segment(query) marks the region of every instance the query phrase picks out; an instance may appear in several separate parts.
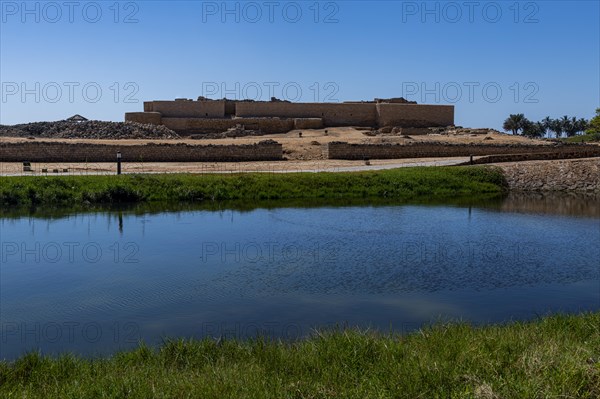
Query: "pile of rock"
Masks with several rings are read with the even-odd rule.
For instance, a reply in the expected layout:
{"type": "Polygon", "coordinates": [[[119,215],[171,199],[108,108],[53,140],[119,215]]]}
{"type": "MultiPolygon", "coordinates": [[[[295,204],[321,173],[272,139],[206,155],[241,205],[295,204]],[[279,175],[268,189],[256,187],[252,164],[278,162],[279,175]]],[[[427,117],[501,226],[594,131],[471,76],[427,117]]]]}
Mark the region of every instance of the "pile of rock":
{"type": "Polygon", "coordinates": [[[196,134],[189,137],[192,139],[216,139],[231,138],[251,136],[261,136],[266,134],[262,130],[246,129],[242,124],[237,124],[236,126],[228,129],[227,131],[219,133],[196,134]]]}
{"type": "Polygon", "coordinates": [[[57,121],[55,122],[38,122],[8,126],[0,125],[0,137],[27,137],[75,139],[177,139],[181,137],[178,134],[162,125],[144,124],[133,122],[116,122],[94,121],[75,122],[63,121],[57,121]]]}
{"type": "Polygon", "coordinates": [[[492,133],[502,133],[496,130],[487,128],[464,128],[460,126],[434,127],[410,127],[390,126],[386,126],[378,129],[371,129],[362,133],[368,136],[372,136],[389,135],[393,136],[410,135],[426,135],[430,134],[451,135],[486,135],[492,133]]]}
{"type": "Polygon", "coordinates": [[[378,129],[373,129],[369,131],[364,131],[363,134],[370,136],[396,136],[419,135],[426,135],[432,133],[431,128],[416,128],[408,127],[390,126],[386,126],[378,129]]]}
{"type": "Polygon", "coordinates": [[[492,133],[496,133],[500,134],[502,133],[494,129],[488,128],[464,128],[461,126],[449,126],[447,127],[443,127],[429,128],[430,132],[434,134],[451,135],[484,135],[492,133]]]}
{"type": "Polygon", "coordinates": [[[398,97],[400,98],[395,98],[383,99],[375,98],[374,102],[379,103],[386,103],[405,104],[417,104],[417,102],[415,101],[409,101],[402,97],[398,97]]]}

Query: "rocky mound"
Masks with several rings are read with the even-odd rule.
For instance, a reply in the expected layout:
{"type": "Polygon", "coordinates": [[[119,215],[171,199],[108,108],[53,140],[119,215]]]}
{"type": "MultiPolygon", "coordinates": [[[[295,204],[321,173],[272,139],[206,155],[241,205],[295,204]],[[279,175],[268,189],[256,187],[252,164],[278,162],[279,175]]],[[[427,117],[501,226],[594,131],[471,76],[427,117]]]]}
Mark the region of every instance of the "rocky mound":
{"type": "Polygon", "coordinates": [[[196,139],[200,140],[205,139],[214,139],[231,138],[253,136],[261,136],[267,134],[260,129],[256,130],[248,129],[239,124],[234,127],[228,129],[227,131],[219,133],[213,133],[195,134],[190,136],[191,139],[196,139]]]}
{"type": "Polygon", "coordinates": [[[386,126],[378,129],[372,129],[367,131],[363,131],[363,135],[372,136],[389,135],[393,136],[410,135],[426,135],[430,134],[451,135],[486,135],[492,133],[502,133],[496,130],[488,128],[464,128],[460,126],[436,127],[400,127],[386,126]]]}
{"type": "Polygon", "coordinates": [[[430,128],[431,132],[432,133],[452,135],[484,135],[494,133],[499,134],[503,134],[503,133],[491,128],[465,128],[461,126],[447,126],[449,127],[434,128],[430,128]]]}
{"type": "Polygon", "coordinates": [[[6,125],[0,125],[0,137],[28,137],[51,138],[74,139],[174,139],[181,138],[178,134],[164,126],[131,122],[86,121],[82,122],[57,121],[55,122],[38,122],[8,126],[6,125]]]}

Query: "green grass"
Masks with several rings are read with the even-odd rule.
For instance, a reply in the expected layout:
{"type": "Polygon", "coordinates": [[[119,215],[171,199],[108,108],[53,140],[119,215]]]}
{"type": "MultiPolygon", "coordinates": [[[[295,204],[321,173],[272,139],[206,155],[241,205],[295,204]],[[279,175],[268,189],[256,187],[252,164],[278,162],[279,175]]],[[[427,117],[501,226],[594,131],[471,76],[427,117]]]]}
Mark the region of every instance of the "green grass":
{"type": "Polygon", "coordinates": [[[527,322],[475,327],[465,324],[441,324],[404,336],[344,330],[315,333],[312,337],[291,343],[258,339],[242,341],[234,340],[168,341],[156,350],[143,345],[135,350],[118,353],[108,358],[86,359],[67,355],[56,358],[43,357],[32,352],[11,363],[0,363],[0,396],[4,398],[108,398],[372,398],[600,398],[600,313],[586,313],[575,316],[558,315],[527,322]]]}
{"type": "Polygon", "coordinates": [[[502,193],[505,185],[503,176],[498,169],[484,167],[417,167],[383,171],[342,173],[302,173],[280,174],[255,173],[228,175],[194,175],[188,174],[98,176],[0,177],[0,204],[4,206],[21,206],[129,203],[164,201],[189,201],[264,200],[381,198],[405,200],[423,197],[439,198],[502,193]]]}
{"type": "Polygon", "coordinates": [[[577,143],[596,142],[600,142],[600,133],[590,133],[586,134],[578,135],[572,137],[561,139],[564,141],[568,143],[577,143]]]}

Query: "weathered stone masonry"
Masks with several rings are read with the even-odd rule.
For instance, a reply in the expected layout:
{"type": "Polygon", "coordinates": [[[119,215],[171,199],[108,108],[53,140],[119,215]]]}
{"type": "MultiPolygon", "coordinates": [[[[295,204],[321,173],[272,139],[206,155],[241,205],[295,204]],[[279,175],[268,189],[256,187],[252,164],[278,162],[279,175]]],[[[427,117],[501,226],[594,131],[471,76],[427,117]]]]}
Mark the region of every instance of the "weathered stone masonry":
{"type": "Polygon", "coordinates": [[[174,144],[159,144],[153,143],[138,145],[99,144],[32,141],[12,143],[0,143],[0,161],[9,162],[116,162],[116,152],[121,152],[123,162],[213,162],[266,161],[281,160],[283,155],[282,145],[272,140],[266,140],[257,144],[241,145],[202,145],[174,144]]]}
{"type": "MultiPolygon", "coordinates": [[[[360,160],[365,159],[390,159],[413,158],[456,157],[462,157],[490,155],[526,154],[559,153],[580,153],[586,156],[600,156],[600,146],[594,146],[577,144],[543,145],[515,145],[469,144],[425,143],[395,144],[351,144],[344,142],[330,142],[325,149],[325,158],[330,159],[360,160]]],[[[548,159],[552,159],[551,154],[548,159]]]]}
{"type": "MultiPolygon", "coordinates": [[[[589,159],[561,160],[553,162],[527,162],[507,164],[502,164],[498,166],[503,172],[510,190],[523,191],[554,191],[575,192],[600,193],[600,158],[593,158],[589,159]]],[[[590,201],[598,201],[591,197],[590,201]]]]}
{"type": "Polygon", "coordinates": [[[181,134],[220,132],[240,124],[248,128],[260,129],[268,133],[281,133],[296,129],[317,129],[325,127],[344,126],[381,127],[388,126],[413,127],[446,127],[454,124],[454,106],[444,105],[422,105],[410,103],[402,99],[378,100],[367,102],[321,103],[295,103],[284,101],[272,101],[268,102],[254,101],[210,100],[203,99],[198,101],[181,99],[173,101],[153,101],[144,103],[144,112],[131,112],[125,114],[125,120],[147,124],[163,125],[181,134]]]}

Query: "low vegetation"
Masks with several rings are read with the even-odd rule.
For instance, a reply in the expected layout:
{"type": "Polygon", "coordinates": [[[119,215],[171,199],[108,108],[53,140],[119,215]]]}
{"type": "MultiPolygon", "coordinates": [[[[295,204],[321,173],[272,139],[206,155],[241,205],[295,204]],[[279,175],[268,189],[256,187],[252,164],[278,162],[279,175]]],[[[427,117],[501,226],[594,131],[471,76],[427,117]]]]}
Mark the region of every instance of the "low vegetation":
{"type": "Polygon", "coordinates": [[[383,198],[397,200],[406,200],[420,198],[452,198],[488,194],[499,194],[503,192],[505,183],[502,173],[498,169],[483,167],[418,167],[382,171],[342,173],[295,173],[285,174],[251,173],[228,175],[195,175],[189,174],[94,176],[0,177],[0,203],[4,206],[67,205],[152,202],[159,201],[192,202],[237,200],[250,201],[262,200],[383,198]]]}
{"type": "Polygon", "coordinates": [[[574,316],[557,315],[530,322],[517,322],[505,325],[474,327],[467,324],[441,324],[404,336],[347,330],[314,333],[311,337],[295,342],[283,342],[259,338],[251,340],[168,340],[157,350],[141,344],[136,350],[118,353],[108,358],[87,359],[68,355],[52,358],[30,353],[13,362],[0,362],[0,397],[88,398],[111,397],[144,398],[158,397],[245,398],[479,398],[600,398],[600,313],[587,313],[574,316]]]}
{"type": "Polygon", "coordinates": [[[600,142],[600,133],[585,133],[587,134],[578,135],[571,137],[569,137],[562,140],[569,143],[585,143],[600,142]]]}

